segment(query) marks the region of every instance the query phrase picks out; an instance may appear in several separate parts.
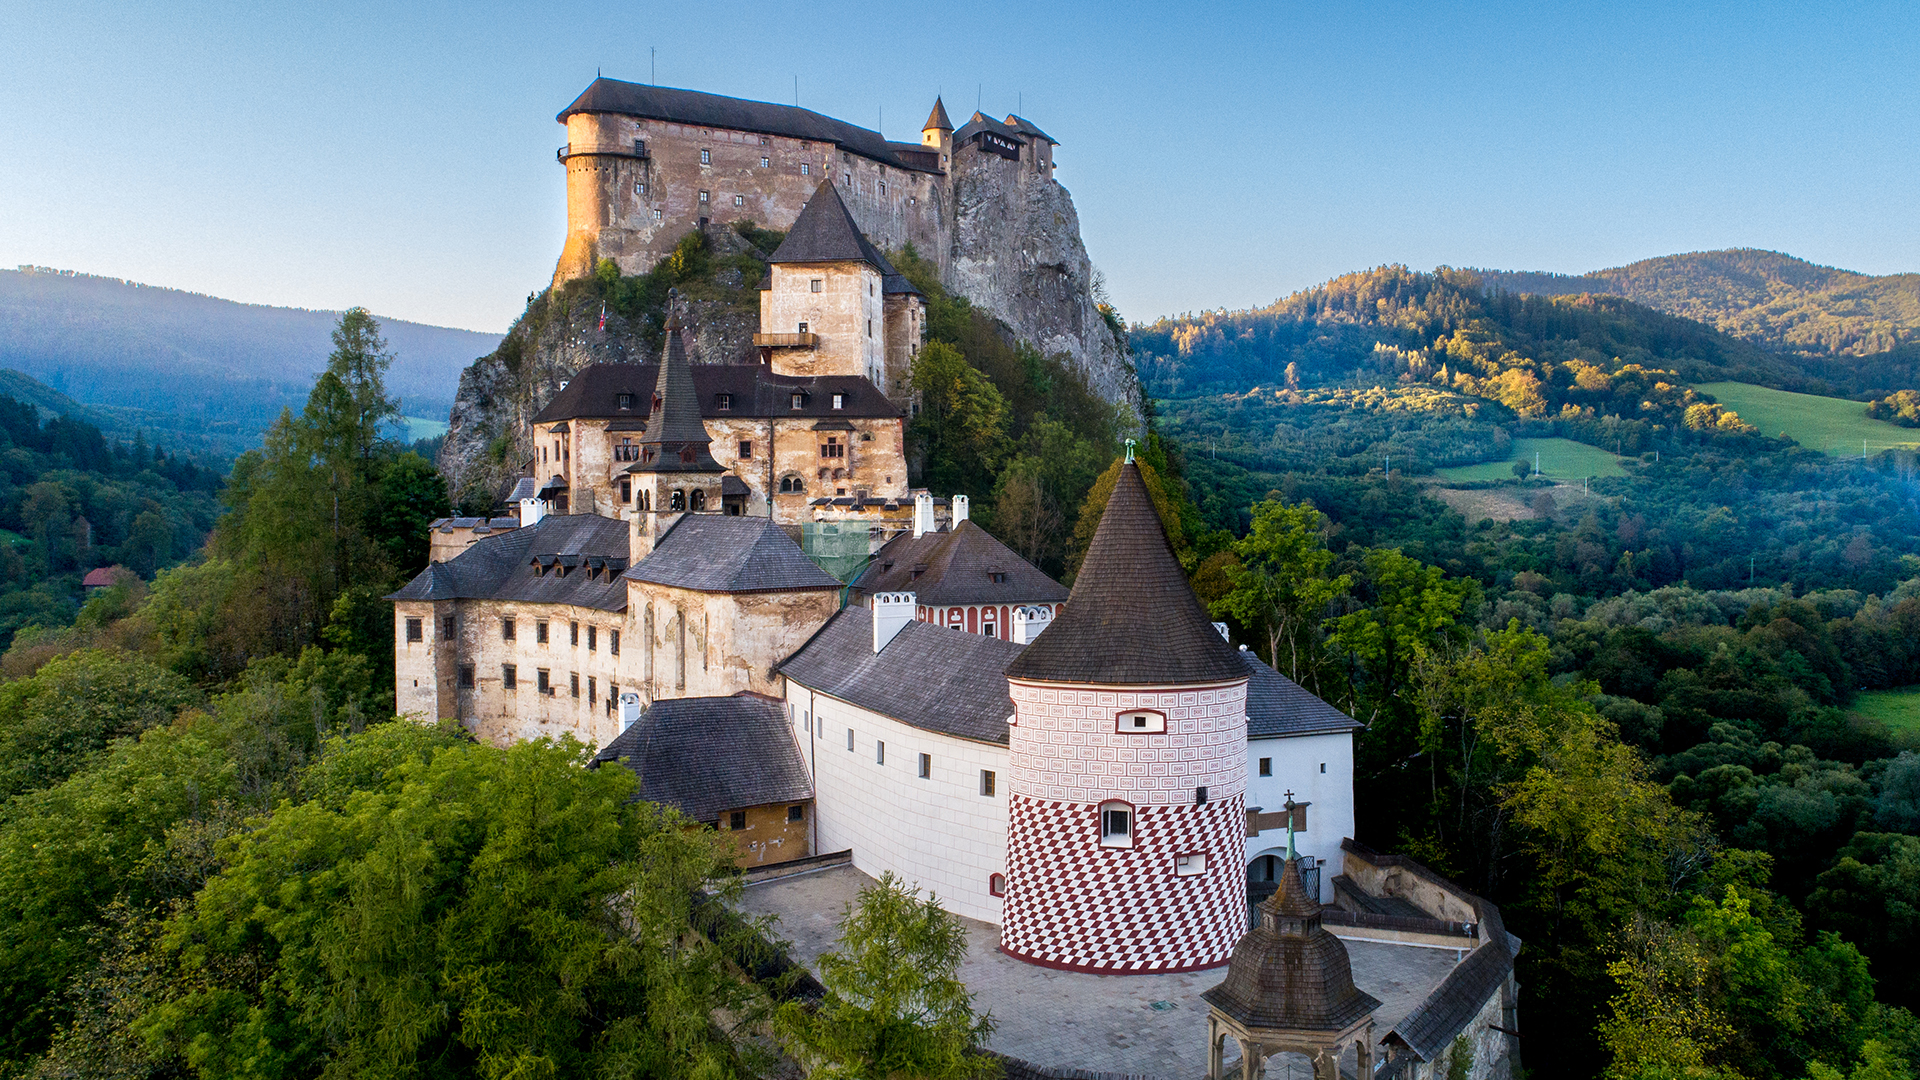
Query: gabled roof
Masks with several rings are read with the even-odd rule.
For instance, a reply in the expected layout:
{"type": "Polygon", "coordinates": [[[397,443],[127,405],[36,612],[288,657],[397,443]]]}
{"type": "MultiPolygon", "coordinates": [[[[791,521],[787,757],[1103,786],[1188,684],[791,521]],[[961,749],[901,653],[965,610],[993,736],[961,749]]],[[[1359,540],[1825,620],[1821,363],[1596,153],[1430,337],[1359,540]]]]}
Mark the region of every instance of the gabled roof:
{"type": "Polygon", "coordinates": [[[640,798],[674,807],[695,821],[712,821],[728,811],[771,804],[804,802],[813,795],[810,779],[782,704],[750,694],[730,697],[682,698],[656,702],[631,726],[596,754],[591,768],[618,761],[641,778],[640,798]]]}
{"type": "Polygon", "coordinates": [[[880,133],[796,107],[693,91],[597,78],[579,97],[555,118],[562,124],[575,113],[611,113],[699,126],[774,135],[834,144],[837,148],[897,167],[928,171],[922,166],[892,153],[880,133]]]}
{"type": "MultiPolygon", "coordinates": [[[[695,364],[688,365],[703,419],[734,417],[812,419],[835,418],[857,419],[897,418],[903,415],[869,379],[857,375],[804,377],[776,376],[766,364],[695,364]],[[791,408],[791,395],[797,392],[804,397],[801,409],[791,408]],[[832,395],[842,395],[842,409],[832,409],[832,395]],[[719,409],[720,394],[728,395],[729,409],[719,409]]],[[[628,423],[643,416],[658,380],[658,364],[599,363],[584,368],[537,413],[532,423],[545,424],[568,418],[612,419],[628,423]],[[628,394],[632,405],[624,411],[617,406],[620,394],[628,394]]]]}
{"type": "Polygon", "coordinates": [[[982,132],[990,132],[1009,140],[1018,145],[1025,145],[1026,139],[1018,130],[980,112],[976,112],[970,118],[954,135],[954,143],[957,145],[982,132]]]}
{"type": "Polygon", "coordinates": [[[626,571],[627,579],[704,592],[731,593],[839,589],[842,584],[815,564],[779,526],[767,518],[710,514],[686,514],[674,524],[649,555],[626,571]]]}
{"type": "Polygon", "coordinates": [[[1332,706],[1263,662],[1248,649],[1238,652],[1249,674],[1247,709],[1249,738],[1281,737],[1352,732],[1365,726],[1332,706]]]}
{"type": "Polygon", "coordinates": [[[913,591],[921,605],[1000,603],[1009,604],[1057,603],[1066,600],[1069,591],[969,519],[950,531],[926,533],[917,538],[904,532],[882,547],[852,587],[862,593],[913,591]],[[1004,583],[991,580],[996,573],[1005,575],[1004,583]]]}
{"type": "Polygon", "coordinates": [[[549,515],[534,525],[483,536],[447,562],[432,564],[387,599],[420,601],[487,599],[571,605],[617,612],[627,607],[627,589],[620,577],[629,556],[629,526],[624,522],[590,514],[549,515]]]}
{"type": "Polygon", "coordinates": [[[927,119],[923,126],[922,130],[941,130],[950,132],[954,130],[944,106],[941,97],[937,96],[936,101],[927,119]]]}
{"type": "Polygon", "coordinates": [[[1129,685],[1171,685],[1246,680],[1249,674],[1242,660],[1214,628],[1174,554],[1136,463],[1124,463],[1062,614],[1046,627],[1006,671],[1008,677],[1043,681],[1129,685]]]}
{"type": "Polygon", "coordinates": [[[1007,721],[1014,711],[1002,670],[1023,648],[1018,644],[916,621],[910,622],[877,654],[872,649],[872,620],[868,608],[850,607],[840,611],[798,651],[778,666],[779,673],[807,688],[925,730],[1004,746],[1008,741],[1007,721]]]}
{"type": "Polygon", "coordinates": [[[1057,141],[1053,139],[1031,122],[1015,114],[1009,114],[1006,120],[1006,125],[1023,135],[1044,140],[1053,145],[1059,145],[1057,141]]]}

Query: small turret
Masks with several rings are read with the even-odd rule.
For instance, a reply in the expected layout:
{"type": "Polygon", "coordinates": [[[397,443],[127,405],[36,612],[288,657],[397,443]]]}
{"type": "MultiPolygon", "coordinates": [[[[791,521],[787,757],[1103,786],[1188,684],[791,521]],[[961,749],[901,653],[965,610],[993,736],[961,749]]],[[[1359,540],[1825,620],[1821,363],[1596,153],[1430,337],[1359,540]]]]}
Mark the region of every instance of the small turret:
{"type": "Polygon", "coordinates": [[[940,165],[943,170],[948,167],[954,130],[941,98],[937,96],[933,108],[922,129],[922,142],[924,146],[937,149],[940,155],[940,165]]]}
{"type": "Polygon", "coordinates": [[[638,480],[633,522],[632,556],[636,561],[650,552],[659,538],[684,513],[721,512],[721,479],[728,470],[711,456],[711,438],[702,420],[677,313],[672,311],[678,296],[670,299],[670,312],[665,328],[666,341],[646,430],[640,441],[642,459],[625,470],[638,480]]]}

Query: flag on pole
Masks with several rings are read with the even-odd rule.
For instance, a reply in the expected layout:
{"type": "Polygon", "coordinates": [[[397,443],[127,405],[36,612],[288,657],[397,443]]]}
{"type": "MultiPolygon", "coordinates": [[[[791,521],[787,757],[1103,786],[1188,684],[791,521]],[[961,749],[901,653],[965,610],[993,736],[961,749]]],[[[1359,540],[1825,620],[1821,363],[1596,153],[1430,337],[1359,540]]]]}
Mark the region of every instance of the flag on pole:
{"type": "Polygon", "coordinates": [[[604,301],[602,307],[598,322],[598,330],[604,331],[606,323],[606,310],[604,301]]]}

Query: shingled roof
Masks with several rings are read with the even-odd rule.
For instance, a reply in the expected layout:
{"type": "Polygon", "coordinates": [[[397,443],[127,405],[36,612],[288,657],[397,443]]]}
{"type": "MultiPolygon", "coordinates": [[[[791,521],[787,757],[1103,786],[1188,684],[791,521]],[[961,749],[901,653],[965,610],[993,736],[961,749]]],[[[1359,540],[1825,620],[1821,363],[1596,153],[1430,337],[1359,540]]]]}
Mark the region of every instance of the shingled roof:
{"type": "Polygon", "coordinates": [[[937,95],[935,103],[922,129],[923,131],[931,129],[942,130],[950,132],[954,130],[944,106],[942,98],[937,95]]]}
{"type": "MultiPolygon", "coordinates": [[[[779,376],[764,364],[692,364],[688,365],[703,420],[730,417],[814,419],[854,419],[899,418],[903,414],[870,379],[857,375],[805,377],[779,376]],[[795,392],[803,395],[802,407],[792,409],[791,397],[795,392]],[[842,409],[832,409],[832,396],[842,395],[842,409]],[[724,393],[729,408],[719,408],[724,393]]],[[[581,370],[534,416],[534,425],[581,418],[636,421],[645,415],[637,410],[647,408],[658,381],[659,364],[596,363],[581,370]],[[621,394],[629,395],[629,409],[618,408],[621,394]]]]}
{"type": "Polygon", "coordinates": [[[1258,923],[1236,944],[1225,980],[1201,995],[1212,1006],[1251,1029],[1340,1032],[1380,1007],[1382,1002],[1354,986],[1348,953],[1343,943],[1321,923],[1321,903],[1309,896],[1301,880],[1297,858],[1288,858],[1278,890],[1257,907],[1258,923]]]}
{"type": "Polygon", "coordinates": [[[1049,136],[1030,121],[1015,114],[1009,114],[1005,123],[1014,130],[1024,135],[1044,140],[1053,145],[1059,145],[1058,141],[1049,136]]]}
{"type": "Polygon", "coordinates": [[[711,439],[701,419],[699,399],[690,371],[678,318],[676,314],[669,316],[666,324],[663,357],[651,401],[655,404],[640,441],[645,450],[641,461],[630,467],[629,472],[674,472],[717,473],[727,471],[710,454],[711,439]]]}
{"type": "Polygon", "coordinates": [[[1008,677],[1041,681],[1129,685],[1170,685],[1247,680],[1245,664],[1214,628],[1172,551],[1137,464],[1124,463],[1063,611],[1006,670],[1008,677]]]}
{"type": "Polygon", "coordinates": [[[821,182],[798,216],[782,242],[768,260],[769,264],[867,262],[883,276],[883,290],[887,295],[921,294],[867,238],[852,218],[831,178],[821,182]]]}
{"type": "Polygon", "coordinates": [[[625,522],[589,514],[549,515],[534,525],[481,537],[449,561],[430,565],[406,585],[386,598],[394,600],[488,599],[571,605],[608,611],[625,610],[628,590],[620,578],[629,557],[630,530],[625,522]]]}
{"type": "Polygon", "coordinates": [[[681,517],[659,541],[652,552],[625,573],[628,579],[704,592],[731,593],[839,589],[842,584],[815,564],[779,526],[768,518],[709,514],[688,514],[681,517]]]}
{"type": "Polygon", "coordinates": [[[1002,669],[1023,647],[1006,641],[916,621],[907,623],[879,653],[873,652],[870,610],[851,606],[840,611],[798,651],[775,670],[802,686],[922,729],[983,742],[1008,743],[1008,719],[1014,711],[1002,669]]]}
{"type": "Polygon", "coordinates": [[[811,782],[783,705],[751,694],[728,697],[681,698],[656,702],[631,726],[595,755],[592,768],[616,761],[640,777],[642,799],[671,806],[696,821],[713,821],[728,811],[763,805],[802,802],[813,797],[811,782]]]}
{"type": "Polygon", "coordinates": [[[576,113],[611,113],[699,126],[774,135],[833,144],[837,148],[892,166],[920,171],[935,171],[892,152],[882,134],[801,108],[682,89],[626,82],[602,77],[595,80],[579,97],[555,118],[562,123],[576,113]]]}
{"type": "Polygon", "coordinates": [[[1249,738],[1282,737],[1351,732],[1365,726],[1332,706],[1260,660],[1250,650],[1241,650],[1239,655],[1249,674],[1247,709],[1249,738]]]}
{"type": "Polygon", "coordinates": [[[852,587],[859,593],[914,591],[920,604],[930,606],[995,603],[1010,604],[1055,603],[1066,600],[1068,591],[970,519],[949,531],[926,533],[916,538],[909,533],[899,534],[880,549],[852,587]],[[993,581],[994,574],[1004,575],[1005,581],[993,581]]]}
{"type": "Polygon", "coordinates": [[[984,131],[996,134],[1017,144],[1024,145],[1026,139],[1017,129],[977,111],[954,135],[954,144],[958,145],[975,135],[984,131]]]}

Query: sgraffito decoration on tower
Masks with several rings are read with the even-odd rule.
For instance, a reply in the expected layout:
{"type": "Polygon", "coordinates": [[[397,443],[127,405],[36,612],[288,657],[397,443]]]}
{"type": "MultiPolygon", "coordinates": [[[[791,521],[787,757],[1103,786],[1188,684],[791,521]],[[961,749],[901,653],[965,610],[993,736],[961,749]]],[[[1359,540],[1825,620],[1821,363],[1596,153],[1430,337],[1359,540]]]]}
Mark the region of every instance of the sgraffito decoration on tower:
{"type": "Polygon", "coordinates": [[[1007,669],[1016,718],[1010,730],[1008,873],[1001,948],[1033,963],[1075,970],[1123,973],[1195,970],[1224,964],[1247,927],[1245,873],[1246,668],[1208,620],[1175,558],[1136,464],[1126,462],[1064,611],[1007,669]]]}

